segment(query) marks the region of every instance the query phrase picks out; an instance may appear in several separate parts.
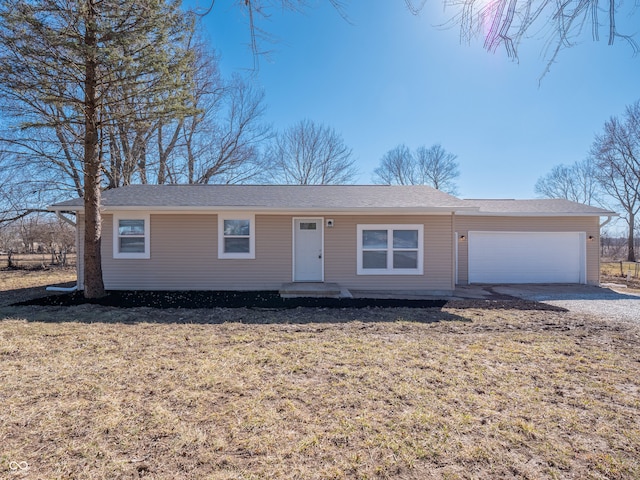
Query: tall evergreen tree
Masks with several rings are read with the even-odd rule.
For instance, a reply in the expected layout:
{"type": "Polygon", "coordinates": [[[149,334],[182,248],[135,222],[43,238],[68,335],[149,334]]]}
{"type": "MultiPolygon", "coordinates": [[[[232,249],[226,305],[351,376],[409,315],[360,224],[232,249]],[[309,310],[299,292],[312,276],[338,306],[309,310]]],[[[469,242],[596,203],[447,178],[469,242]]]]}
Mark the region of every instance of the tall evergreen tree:
{"type": "MultiPolygon", "coordinates": [[[[83,147],[81,154],[69,159],[74,167],[81,171],[82,195],[84,199],[84,293],[87,298],[104,296],[100,255],[101,227],[100,209],[103,167],[105,163],[103,142],[108,140],[107,129],[119,122],[143,124],[151,119],[184,114],[191,108],[187,98],[191,53],[182,48],[184,35],[191,31],[193,24],[180,8],[180,2],[159,0],[0,0],[0,93],[5,96],[4,111],[21,119],[19,127],[36,135],[44,129],[66,133],[75,132],[83,147]]],[[[61,140],[59,147],[65,149],[61,140]]]]}

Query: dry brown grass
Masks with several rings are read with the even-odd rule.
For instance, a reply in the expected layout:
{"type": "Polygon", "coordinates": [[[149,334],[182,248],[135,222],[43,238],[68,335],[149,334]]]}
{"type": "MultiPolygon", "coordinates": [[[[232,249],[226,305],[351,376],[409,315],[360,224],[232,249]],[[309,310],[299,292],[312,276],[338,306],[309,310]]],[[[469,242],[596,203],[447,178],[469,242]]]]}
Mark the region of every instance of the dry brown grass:
{"type": "Polygon", "coordinates": [[[623,285],[635,292],[640,293],[640,263],[626,262],[622,262],[622,269],[621,266],[621,262],[601,262],[601,281],[623,285]]]}
{"type": "Polygon", "coordinates": [[[602,262],[601,265],[601,273],[605,275],[613,275],[624,276],[626,277],[628,273],[633,277],[637,277],[639,273],[640,269],[640,265],[636,262],[602,262]],[[621,263],[622,263],[622,270],[621,267],[621,263]]]}
{"type": "Polygon", "coordinates": [[[0,308],[0,477],[56,479],[118,479],[122,478],[197,479],[443,478],[450,479],[519,478],[634,479],[640,477],[640,328],[553,312],[467,309],[421,310],[398,309],[261,311],[238,309],[190,310],[118,309],[85,305],[71,308],[41,307],[0,308]],[[28,470],[10,470],[11,462],[27,462],[28,470]],[[209,320],[223,324],[188,324],[209,320]]]}
{"type": "Polygon", "coordinates": [[[50,294],[44,288],[51,285],[70,285],[75,284],[77,277],[75,267],[53,267],[48,269],[16,269],[12,270],[0,269],[0,306],[33,298],[50,294]]]}

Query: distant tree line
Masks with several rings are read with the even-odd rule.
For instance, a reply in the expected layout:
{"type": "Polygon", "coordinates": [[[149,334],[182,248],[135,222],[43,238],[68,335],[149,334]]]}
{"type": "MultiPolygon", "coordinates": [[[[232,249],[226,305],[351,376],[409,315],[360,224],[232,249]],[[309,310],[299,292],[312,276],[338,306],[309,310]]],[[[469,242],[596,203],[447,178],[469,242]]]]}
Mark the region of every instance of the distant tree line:
{"type": "Polygon", "coordinates": [[[69,224],[59,219],[54,218],[49,215],[35,214],[21,219],[0,229],[0,251],[4,254],[9,252],[30,254],[30,253],[75,252],[75,229],[69,224]]]}
{"type": "MultiPolygon", "coordinates": [[[[601,234],[600,245],[600,257],[609,261],[615,261],[627,258],[628,250],[628,239],[626,235],[616,235],[604,228],[601,234]]],[[[640,236],[637,228],[634,240],[635,251],[637,252],[640,247],[640,236]]]]}
{"type": "Polygon", "coordinates": [[[636,261],[636,246],[635,238],[640,227],[637,216],[640,211],[640,100],[628,106],[622,116],[614,116],[605,122],[602,132],[596,135],[587,158],[571,165],[558,165],[536,182],[535,190],[540,196],[552,198],[563,198],[587,204],[604,206],[620,212],[627,226],[627,261],[636,261]]]}

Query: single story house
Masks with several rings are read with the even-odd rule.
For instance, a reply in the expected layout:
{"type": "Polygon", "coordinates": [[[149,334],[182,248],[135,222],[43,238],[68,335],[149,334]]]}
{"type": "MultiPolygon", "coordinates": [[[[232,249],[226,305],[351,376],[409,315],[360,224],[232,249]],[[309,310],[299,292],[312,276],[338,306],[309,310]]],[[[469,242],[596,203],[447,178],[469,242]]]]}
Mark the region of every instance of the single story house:
{"type": "MultiPolygon", "coordinates": [[[[459,284],[482,283],[573,283],[598,285],[599,281],[599,237],[602,220],[616,213],[566,200],[463,200],[426,186],[375,186],[351,185],[295,186],[272,185],[133,185],[105,191],[102,198],[102,266],[106,290],[279,290],[283,284],[302,282],[335,283],[344,289],[448,294],[459,284]]],[[[51,205],[50,211],[76,213],[78,241],[78,288],[83,290],[83,202],[80,198],[51,205]]]]}

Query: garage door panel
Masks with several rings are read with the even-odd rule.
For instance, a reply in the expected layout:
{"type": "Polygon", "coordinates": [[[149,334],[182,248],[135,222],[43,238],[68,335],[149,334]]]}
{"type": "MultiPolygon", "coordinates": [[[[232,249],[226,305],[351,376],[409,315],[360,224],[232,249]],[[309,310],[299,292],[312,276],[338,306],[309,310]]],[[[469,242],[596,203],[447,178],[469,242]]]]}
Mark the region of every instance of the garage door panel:
{"type": "Polygon", "coordinates": [[[584,283],[585,276],[584,233],[580,232],[468,232],[469,283],[584,283]]]}

